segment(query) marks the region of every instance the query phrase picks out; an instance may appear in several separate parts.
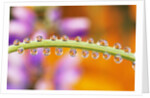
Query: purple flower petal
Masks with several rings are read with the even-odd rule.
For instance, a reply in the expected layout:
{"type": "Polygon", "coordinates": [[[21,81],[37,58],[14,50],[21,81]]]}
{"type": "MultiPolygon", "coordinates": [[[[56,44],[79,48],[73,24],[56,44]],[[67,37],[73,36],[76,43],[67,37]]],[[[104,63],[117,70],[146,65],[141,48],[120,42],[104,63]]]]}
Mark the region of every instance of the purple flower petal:
{"type": "Polygon", "coordinates": [[[24,68],[25,64],[23,55],[21,55],[16,52],[9,54],[8,59],[9,64],[8,69],[8,76],[7,85],[7,89],[23,89],[27,87],[28,81],[29,81],[27,77],[28,77],[24,68]]]}
{"type": "Polygon", "coordinates": [[[12,14],[15,18],[15,19],[25,22],[29,24],[32,24],[35,20],[35,15],[33,11],[24,7],[16,7],[12,8],[12,14]]]}
{"type": "Polygon", "coordinates": [[[54,8],[52,9],[50,11],[50,8],[47,12],[47,15],[49,18],[51,22],[55,22],[61,18],[61,10],[58,8],[54,8]]]}
{"type": "Polygon", "coordinates": [[[83,36],[88,33],[88,31],[90,27],[90,23],[89,19],[85,18],[65,18],[67,19],[63,19],[60,23],[60,32],[63,34],[67,35],[71,37],[79,36],[83,36]]]}
{"type": "Polygon", "coordinates": [[[55,89],[59,90],[63,90],[72,89],[73,84],[75,84],[78,80],[80,77],[80,71],[78,65],[79,61],[80,62],[78,57],[74,57],[74,58],[67,55],[68,56],[64,56],[59,62],[58,60],[59,64],[58,62],[58,67],[56,71],[55,76],[56,77],[55,80],[55,89]]]}

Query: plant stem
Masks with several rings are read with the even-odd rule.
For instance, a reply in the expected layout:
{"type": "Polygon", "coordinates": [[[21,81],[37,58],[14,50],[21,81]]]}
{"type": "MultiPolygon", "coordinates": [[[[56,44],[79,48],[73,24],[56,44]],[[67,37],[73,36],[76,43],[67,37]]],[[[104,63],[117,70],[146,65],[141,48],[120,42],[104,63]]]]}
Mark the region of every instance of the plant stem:
{"type": "Polygon", "coordinates": [[[94,51],[104,53],[104,52],[108,52],[110,54],[115,56],[115,55],[119,54],[123,57],[122,58],[129,60],[133,62],[135,61],[135,57],[134,54],[130,53],[127,53],[122,50],[113,48],[113,47],[106,46],[102,46],[95,44],[90,44],[86,42],[77,42],[73,40],[64,41],[60,40],[53,41],[51,40],[43,40],[40,42],[32,41],[32,42],[25,44],[27,43],[21,43],[17,46],[13,45],[9,46],[8,53],[11,53],[17,51],[19,47],[20,48],[21,47],[25,49],[39,48],[44,47],[42,48],[49,47],[61,47],[72,48],[81,49],[94,51]]]}

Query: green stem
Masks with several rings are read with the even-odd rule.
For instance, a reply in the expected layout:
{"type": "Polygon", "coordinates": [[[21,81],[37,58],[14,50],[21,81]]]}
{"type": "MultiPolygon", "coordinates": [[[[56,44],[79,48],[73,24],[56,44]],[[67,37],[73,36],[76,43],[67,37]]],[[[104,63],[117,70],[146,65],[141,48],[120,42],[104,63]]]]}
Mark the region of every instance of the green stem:
{"type": "Polygon", "coordinates": [[[102,46],[95,44],[90,44],[86,42],[77,42],[73,40],[64,41],[60,40],[53,41],[49,40],[43,40],[40,42],[32,41],[32,42],[25,44],[27,43],[21,43],[17,46],[11,45],[10,47],[9,45],[8,53],[10,53],[14,52],[18,50],[18,48],[23,47],[21,48],[28,49],[46,47],[59,47],[74,48],[88,50],[99,52],[103,52],[101,53],[108,52],[110,54],[115,56],[115,55],[119,54],[123,57],[122,58],[132,61],[133,63],[135,60],[134,54],[130,53],[127,53],[122,50],[113,48],[113,47],[106,46],[102,46]]]}

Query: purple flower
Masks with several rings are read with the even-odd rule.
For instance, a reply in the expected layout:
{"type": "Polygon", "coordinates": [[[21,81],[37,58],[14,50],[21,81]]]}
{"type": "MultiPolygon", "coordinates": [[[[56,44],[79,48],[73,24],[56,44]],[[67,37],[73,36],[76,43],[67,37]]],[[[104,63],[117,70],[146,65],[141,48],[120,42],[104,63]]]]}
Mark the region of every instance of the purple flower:
{"type": "Polygon", "coordinates": [[[35,20],[35,15],[33,11],[27,8],[23,7],[16,7],[12,8],[12,14],[15,19],[25,22],[29,24],[32,24],[35,20]]]}
{"type": "Polygon", "coordinates": [[[32,11],[32,10],[27,9],[29,8],[19,7],[13,7],[12,10],[12,15],[14,19],[13,18],[10,22],[9,35],[9,45],[11,45],[15,39],[17,39],[21,41],[23,41],[24,38],[29,36],[31,33],[32,32],[35,20],[35,15],[32,11]]]}
{"type": "Polygon", "coordinates": [[[79,36],[83,36],[87,34],[90,27],[90,22],[88,18],[82,17],[84,18],[68,18],[61,20],[60,25],[60,32],[63,34],[67,35],[71,37],[79,36]]]}
{"type": "Polygon", "coordinates": [[[57,65],[58,65],[57,68],[55,75],[55,89],[60,90],[65,90],[72,89],[73,84],[74,84],[79,80],[80,76],[80,71],[78,66],[80,62],[78,57],[74,57],[74,58],[67,55],[63,57],[62,58],[57,65]]]}
{"type": "Polygon", "coordinates": [[[9,54],[8,59],[8,65],[9,63],[8,68],[8,72],[7,89],[25,89],[27,86],[29,79],[28,81],[28,77],[26,73],[25,67],[24,56],[19,54],[16,52],[9,54]]]}
{"type": "Polygon", "coordinates": [[[13,43],[13,41],[17,39],[21,41],[23,41],[24,38],[29,36],[32,31],[33,28],[29,25],[23,22],[16,20],[12,20],[11,22],[10,20],[9,33],[9,45],[13,43]]]}
{"type": "Polygon", "coordinates": [[[48,9],[47,14],[47,15],[49,18],[51,22],[55,22],[61,18],[61,10],[58,8],[51,8],[53,9],[48,9]]]}
{"type": "Polygon", "coordinates": [[[21,37],[24,36],[26,36],[30,34],[32,29],[33,28],[29,27],[31,26],[23,22],[17,20],[14,20],[10,21],[10,26],[9,30],[10,34],[15,34],[21,37]]]}

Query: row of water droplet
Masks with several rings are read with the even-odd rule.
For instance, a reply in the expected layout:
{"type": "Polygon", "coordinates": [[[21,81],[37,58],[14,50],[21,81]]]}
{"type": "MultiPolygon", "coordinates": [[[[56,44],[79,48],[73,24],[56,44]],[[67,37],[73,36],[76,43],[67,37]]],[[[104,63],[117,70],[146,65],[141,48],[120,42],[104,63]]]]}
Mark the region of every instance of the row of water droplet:
{"type": "MultiPolygon", "coordinates": [[[[121,63],[123,59],[122,58],[120,54],[118,54],[114,57],[114,61],[117,63],[121,63]]],[[[105,40],[100,40],[96,43],[99,45],[104,46],[108,46],[108,42],[105,40]]],[[[56,48],[55,50],[55,54],[59,56],[63,54],[63,49],[61,48],[56,48]]],[[[43,50],[43,54],[46,56],[50,55],[51,51],[50,52],[50,48],[44,48],[43,50]]],[[[77,53],[76,49],[70,49],[69,54],[71,55],[69,56],[75,57],[77,53]]],[[[87,58],[89,55],[89,51],[85,50],[82,50],[82,56],[83,58],[87,58]]],[[[93,51],[91,56],[92,56],[93,59],[98,59],[99,57],[99,52],[97,52],[93,51]]],[[[111,55],[109,53],[105,52],[103,54],[103,58],[107,60],[109,59],[111,55]]],[[[38,53],[37,49],[31,49],[30,52],[31,55],[36,55],[38,53]]],[[[121,45],[119,43],[115,43],[114,46],[115,49],[121,49],[121,45]]],[[[68,36],[65,35],[61,37],[62,42],[63,41],[65,41],[69,40],[68,36]]],[[[43,39],[43,37],[41,36],[37,36],[36,39],[37,42],[41,42],[43,39]]],[[[131,51],[132,50],[128,47],[124,48],[124,50],[126,53],[130,53],[131,51]]],[[[86,41],[90,44],[93,44],[94,42],[95,41],[91,38],[90,38],[86,41]]],[[[20,42],[19,40],[15,40],[13,44],[16,46],[17,46],[21,43],[20,42]]],[[[80,42],[82,40],[81,37],[77,36],[75,39],[76,42],[80,42]]],[[[18,49],[18,53],[21,54],[25,51],[24,50],[22,47],[18,49]]],[[[25,38],[24,41],[25,44],[30,43],[30,38],[25,38]]],[[[57,40],[57,37],[54,35],[49,38],[53,41],[57,40]]],[[[133,68],[135,67],[135,63],[134,62],[132,66],[133,68]]]]}

